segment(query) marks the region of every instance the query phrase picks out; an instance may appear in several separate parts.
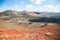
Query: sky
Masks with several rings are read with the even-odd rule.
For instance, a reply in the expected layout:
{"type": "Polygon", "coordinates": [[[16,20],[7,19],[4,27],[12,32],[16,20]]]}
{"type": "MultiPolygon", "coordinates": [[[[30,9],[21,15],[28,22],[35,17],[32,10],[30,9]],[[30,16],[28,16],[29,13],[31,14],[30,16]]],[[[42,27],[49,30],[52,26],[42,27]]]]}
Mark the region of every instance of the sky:
{"type": "Polygon", "coordinates": [[[0,11],[11,10],[24,11],[22,10],[33,11],[46,12],[60,12],[60,0],[0,0],[0,11]]]}

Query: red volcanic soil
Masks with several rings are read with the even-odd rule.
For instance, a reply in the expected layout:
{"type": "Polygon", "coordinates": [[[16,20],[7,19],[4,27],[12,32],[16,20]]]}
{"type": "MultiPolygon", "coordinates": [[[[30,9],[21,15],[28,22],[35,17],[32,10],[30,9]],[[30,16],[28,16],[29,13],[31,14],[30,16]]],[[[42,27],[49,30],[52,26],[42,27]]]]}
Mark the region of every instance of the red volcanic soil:
{"type": "Polygon", "coordinates": [[[28,29],[26,30],[27,29],[23,30],[2,30],[4,29],[0,30],[0,39],[3,40],[60,40],[60,27],[54,24],[49,23],[49,25],[48,23],[45,27],[39,28],[28,29]]]}

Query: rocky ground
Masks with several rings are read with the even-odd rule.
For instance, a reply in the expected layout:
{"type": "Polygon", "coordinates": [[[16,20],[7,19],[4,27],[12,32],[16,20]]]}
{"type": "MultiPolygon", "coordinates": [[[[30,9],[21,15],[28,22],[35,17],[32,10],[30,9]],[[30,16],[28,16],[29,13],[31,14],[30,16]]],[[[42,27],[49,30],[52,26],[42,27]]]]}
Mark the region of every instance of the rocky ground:
{"type": "Polygon", "coordinates": [[[4,29],[6,30],[3,29],[0,29],[0,40],[60,40],[60,25],[57,25],[52,23],[48,23],[48,24],[41,28],[38,28],[26,29],[21,30],[23,29],[18,30],[20,29],[16,30],[11,29],[9,30],[4,29]]]}

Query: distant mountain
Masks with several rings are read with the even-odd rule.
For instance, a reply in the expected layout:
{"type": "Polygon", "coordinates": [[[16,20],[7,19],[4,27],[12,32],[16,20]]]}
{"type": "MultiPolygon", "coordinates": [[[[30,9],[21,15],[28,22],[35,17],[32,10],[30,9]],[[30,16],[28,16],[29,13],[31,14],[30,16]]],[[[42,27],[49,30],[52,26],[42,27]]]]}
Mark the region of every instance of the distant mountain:
{"type": "Polygon", "coordinates": [[[17,15],[18,12],[14,10],[7,10],[1,13],[0,14],[1,15],[9,16],[13,16],[17,15]]]}
{"type": "MultiPolygon", "coordinates": [[[[10,22],[13,22],[13,23],[20,23],[20,22],[25,22],[26,23],[26,22],[31,22],[29,20],[39,19],[40,20],[40,18],[60,18],[60,15],[59,15],[60,13],[52,13],[52,12],[50,13],[50,12],[30,12],[25,10],[24,11],[20,11],[20,12],[14,10],[7,10],[3,12],[0,12],[0,20],[6,20],[10,22]]],[[[46,19],[47,20],[47,19],[46,19]]],[[[49,20],[49,19],[48,20],[49,20]]]]}
{"type": "Polygon", "coordinates": [[[0,15],[11,16],[21,16],[34,18],[35,17],[49,17],[49,15],[37,12],[30,12],[25,10],[23,11],[17,12],[19,11],[11,10],[7,10],[5,11],[0,13],[0,15]]]}
{"type": "Polygon", "coordinates": [[[60,12],[39,12],[42,14],[46,14],[51,16],[55,18],[60,18],[60,12]]]}
{"type": "Polygon", "coordinates": [[[46,14],[51,16],[56,17],[60,16],[60,12],[34,12],[32,13],[39,14],[46,14]]]}
{"type": "Polygon", "coordinates": [[[0,20],[4,20],[10,22],[16,23],[23,22],[28,22],[29,19],[32,19],[39,18],[39,17],[31,12],[27,11],[20,11],[20,12],[13,10],[7,10],[5,11],[0,13],[0,20]]]}

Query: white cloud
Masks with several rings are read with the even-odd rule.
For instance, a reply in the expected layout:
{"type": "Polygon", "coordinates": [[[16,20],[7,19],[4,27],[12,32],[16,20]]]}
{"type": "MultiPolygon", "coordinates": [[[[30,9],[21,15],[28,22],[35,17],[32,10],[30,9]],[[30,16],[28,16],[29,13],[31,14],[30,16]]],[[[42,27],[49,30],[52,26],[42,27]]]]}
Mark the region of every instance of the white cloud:
{"type": "Polygon", "coordinates": [[[42,4],[40,3],[47,0],[30,0],[32,3],[37,4],[42,4]]]}
{"type": "Polygon", "coordinates": [[[60,6],[59,5],[57,6],[50,5],[46,5],[38,10],[43,11],[54,12],[60,12],[60,6]]]}
{"type": "Polygon", "coordinates": [[[26,5],[26,10],[30,11],[32,9],[32,5],[30,4],[28,5],[26,5]]]}
{"type": "Polygon", "coordinates": [[[37,11],[38,7],[36,10],[32,4],[28,4],[27,6],[26,4],[26,10],[29,11],[37,11]]]}

